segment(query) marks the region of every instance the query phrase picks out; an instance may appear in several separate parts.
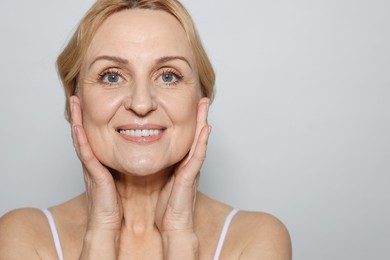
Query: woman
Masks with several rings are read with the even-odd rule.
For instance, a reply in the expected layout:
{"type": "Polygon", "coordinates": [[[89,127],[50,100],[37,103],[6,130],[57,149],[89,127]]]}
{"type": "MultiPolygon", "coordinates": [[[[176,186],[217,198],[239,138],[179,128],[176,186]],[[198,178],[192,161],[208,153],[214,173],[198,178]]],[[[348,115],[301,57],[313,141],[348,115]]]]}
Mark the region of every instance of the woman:
{"type": "Polygon", "coordinates": [[[200,169],[206,156],[207,142],[211,129],[207,122],[208,107],[213,97],[214,73],[189,15],[181,4],[174,0],[98,0],[82,21],[70,42],[58,58],[58,68],[66,93],[66,111],[71,123],[72,136],[75,149],[83,167],[87,192],[62,204],[43,211],[36,209],[22,209],[11,212],[2,217],[0,224],[0,259],[234,259],[291,259],[290,239],[284,226],[272,216],[262,213],[238,211],[197,191],[200,169]]]}

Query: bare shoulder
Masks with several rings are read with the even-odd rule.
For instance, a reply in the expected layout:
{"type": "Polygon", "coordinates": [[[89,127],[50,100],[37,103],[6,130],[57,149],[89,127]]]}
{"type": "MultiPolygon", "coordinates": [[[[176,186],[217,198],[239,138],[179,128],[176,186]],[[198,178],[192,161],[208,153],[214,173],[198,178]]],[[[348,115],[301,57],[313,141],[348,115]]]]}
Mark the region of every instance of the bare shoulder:
{"type": "MultiPolygon", "coordinates": [[[[291,260],[292,256],[291,242],[289,233],[285,225],[277,218],[272,215],[262,212],[242,211],[238,211],[231,220],[219,259],[237,259],[250,260],[254,259],[277,260],[291,260]]],[[[208,232],[204,237],[210,250],[208,255],[212,255],[215,251],[217,244],[213,244],[213,239],[207,239],[211,237],[217,240],[220,238],[222,227],[227,219],[230,212],[232,212],[232,207],[211,199],[203,194],[199,194],[199,199],[203,207],[199,217],[204,222],[198,221],[204,225],[204,230],[208,232]]]]}
{"type": "Polygon", "coordinates": [[[45,237],[50,236],[50,231],[47,226],[47,221],[41,210],[30,208],[24,208],[11,211],[0,218],[0,260],[7,259],[41,259],[41,257],[38,250],[45,241],[45,237]]]}
{"type": "Polygon", "coordinates": [[[241,245],[241,250],[239,259],[251,259],[284,260],[289,260],[292,258],[291,254],[291,240],[287,229],[283,223],[278,219],[270,214],[259,212],[240,211],[236,216],[234,222],[231,227],[233,236],[231,238],[231,242],[235,241],[245,241],[241,245]]]}

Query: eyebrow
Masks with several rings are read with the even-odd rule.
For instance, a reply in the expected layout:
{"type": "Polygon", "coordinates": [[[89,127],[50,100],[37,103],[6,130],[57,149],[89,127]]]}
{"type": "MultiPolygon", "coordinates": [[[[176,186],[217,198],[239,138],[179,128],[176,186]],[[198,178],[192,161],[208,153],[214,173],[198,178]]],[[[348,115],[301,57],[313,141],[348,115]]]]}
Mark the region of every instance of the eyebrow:
{"type": "Polygon", "coordinates": [[[162,57],[157,60],[156,64],[159,64],[167,62],[172,60],[176,60],[176,59],[184,61],[191,69],[191,70],[193,69],[189,62],[185,57],[181,56],[164,56],[166,57],[162,57]]]}
{"type": "Polygon", "coordinates": [[[94,63],[100,60],[106,60],[115,62],[119,64],[125,65],[129,63],[129,61],[125,59],[116,56],[112,56],[104,55],[103,56],[99,56],[95,58],[91,64],[90,63],[89,70],[92,67],[94,63]]]}
{"type": "MultiPolygon", "coordinates": [[[[99,56],[95,58],[91,64],[90,63],[89,70],[93,65],[94,63],[100,60],[106,60],[115,62],[122,65],[126,65],[130,62],[128,60],[120,57],[115,56],[103,55],[104,56],[99,56]]],[[[181,56],[166,56],[159,58],[156,62],[156,64],[160,64],[165,63],[172,60],[181,60],[185,62],[191,69],[192,71],[192,67],[189,62],[185,57],[181,56]]]]}

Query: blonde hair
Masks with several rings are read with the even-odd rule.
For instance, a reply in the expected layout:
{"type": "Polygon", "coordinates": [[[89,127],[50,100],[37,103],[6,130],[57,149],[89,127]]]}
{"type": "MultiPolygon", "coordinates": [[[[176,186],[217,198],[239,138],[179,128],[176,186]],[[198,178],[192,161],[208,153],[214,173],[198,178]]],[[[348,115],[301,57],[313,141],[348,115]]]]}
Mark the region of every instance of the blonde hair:
{"type": "Polygon", "coordinates": [[[68,122],[70,117],[69,97],[75,94],[78,82],[78,78],[85,55],[94,35],[102,23],[111,15],[120,11],[128,9],[147,9],[164,11],[174,16],[179,22],[186,33],[195,57],[195,61],[197,66],[202,93],[212,101],[215,93],[214,85],[215,81],[215,73],[208,57],[203,47],[195,26],[190,15],[183,5],[176,0],[98,0],[90,9],[80,23],[72,37],[64,49],[57,58],[57,64],[58,72],[64,87],[66,96],[65,113],[68,122]]]}

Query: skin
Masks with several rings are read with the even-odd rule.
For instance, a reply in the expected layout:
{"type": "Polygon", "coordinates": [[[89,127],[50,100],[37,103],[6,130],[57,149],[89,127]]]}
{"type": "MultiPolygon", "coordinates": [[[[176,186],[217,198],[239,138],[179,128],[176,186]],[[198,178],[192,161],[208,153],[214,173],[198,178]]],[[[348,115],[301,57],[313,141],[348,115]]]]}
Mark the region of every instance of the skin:
{"type": "MultiPolygon", "coordinates": [[[[193,54],[184,31],[174,17],[161,11],[139,10],[126,10],[110,16],[98,30],[89,48],[81,70],[77,95],[71,98],[72,136],[75,149],[83,167],[86,189],[85,193],[65,203],[51,208],[59,232],[65,259],[212,259],[224,221],[231,207],[211,199],[197,191],[200,170],[206,155],[207,143],[211,128],[206,121],[210,101],[201,95],[198,74],[193,54]],[[152,138],[134,138],[123,135],[120,131],[134,128],[159,129],[159,134],[152,138]]],[[[291,247],[288,233],[282,223],[273,217],[264,213],[240,211],[232,220],[220,259],[291,259],[291,247]]],[[[54,259],[56,254],[47,220],[40,210],[33,209],[20,209],[7,214],[0,219],[0,259],[54,259]]]]}

